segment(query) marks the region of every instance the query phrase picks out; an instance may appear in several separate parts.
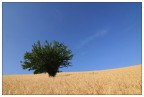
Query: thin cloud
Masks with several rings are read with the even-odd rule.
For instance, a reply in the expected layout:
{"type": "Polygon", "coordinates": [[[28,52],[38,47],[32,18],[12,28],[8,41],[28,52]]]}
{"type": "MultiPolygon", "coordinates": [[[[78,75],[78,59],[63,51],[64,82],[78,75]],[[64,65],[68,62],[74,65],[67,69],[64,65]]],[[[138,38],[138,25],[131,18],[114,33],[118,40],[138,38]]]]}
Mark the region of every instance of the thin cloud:
{"type": "Polygon", "coordinates": [[[81,41],[82,42],[78,45],[77,49],[80,49],[81,48],[93,40],[99,37],[106,35],[108,32],[108,30],[104,30],[97,32],[90,36],[81,41]]]}

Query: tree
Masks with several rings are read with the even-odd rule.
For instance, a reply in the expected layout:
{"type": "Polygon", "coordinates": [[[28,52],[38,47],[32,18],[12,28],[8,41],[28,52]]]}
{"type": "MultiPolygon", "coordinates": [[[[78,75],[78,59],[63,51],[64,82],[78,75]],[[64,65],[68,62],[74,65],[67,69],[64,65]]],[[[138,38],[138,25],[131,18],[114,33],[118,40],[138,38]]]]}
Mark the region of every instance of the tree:
{"type": "Polygon", "coordinates": [[[45,41],[45,44],[43,45],[40,44],[40,42],[39,40],[36,44],[35,42],[33,46],[32,44],[32,51],[30,52],[26,52],[24,56],[24,61],[21,61],[22,65],[22,67],[23,69],[34,70],[34,74],[42,73],[46,73],[46,72],[50,75],[48,76],[54,77],[59,70],[59,68],[61,68],[71,66],[69,60],[71,60],[74,55],[73,55],[71,50],[67,48],[68,47],[63,44],[64,43],[58,43],[60,42],[56,41],[51,42],[45,41]]]}

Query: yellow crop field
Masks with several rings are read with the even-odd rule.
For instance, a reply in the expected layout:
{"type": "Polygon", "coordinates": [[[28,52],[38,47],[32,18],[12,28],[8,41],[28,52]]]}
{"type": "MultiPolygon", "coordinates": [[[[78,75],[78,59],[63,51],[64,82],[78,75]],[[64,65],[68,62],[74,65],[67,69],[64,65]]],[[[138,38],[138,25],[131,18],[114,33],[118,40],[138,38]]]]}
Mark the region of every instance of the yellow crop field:
{"type": "Polygon", "coordinates": [[[8,94],[140,94],[138,95],[142,94],[142,66],[141,64],[139,65],[131,66],[123,68],[119,68],[106,70],[95,71],[85,72],[66,72],[58,73],[55,78],[51,77],[48,77],[48,74],[40,74],[32,75],[34,74],[20,75],[3,75],[2,82],[2,91],[3,95],[8,94]]]}

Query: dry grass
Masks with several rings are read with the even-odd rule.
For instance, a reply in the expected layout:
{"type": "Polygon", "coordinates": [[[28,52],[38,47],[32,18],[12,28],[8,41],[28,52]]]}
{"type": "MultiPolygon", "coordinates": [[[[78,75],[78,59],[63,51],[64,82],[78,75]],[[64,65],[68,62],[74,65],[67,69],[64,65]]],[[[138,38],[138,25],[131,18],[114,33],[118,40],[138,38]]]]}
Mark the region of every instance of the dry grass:
{"type": "Polygon", "coordinates": [[[142,94],[142,76],[141,65],[134,65],[136,66],[132,66],[125,68],[114,69],[108,70],[98,71],[84,72],[64,73],[58,73],[56,77],[54,78],[49,78],[47,74],[39,74],[35,75],[31,74],[27,75],[3,75],[2,89],[2,93],[5,94],[142,94]]]}

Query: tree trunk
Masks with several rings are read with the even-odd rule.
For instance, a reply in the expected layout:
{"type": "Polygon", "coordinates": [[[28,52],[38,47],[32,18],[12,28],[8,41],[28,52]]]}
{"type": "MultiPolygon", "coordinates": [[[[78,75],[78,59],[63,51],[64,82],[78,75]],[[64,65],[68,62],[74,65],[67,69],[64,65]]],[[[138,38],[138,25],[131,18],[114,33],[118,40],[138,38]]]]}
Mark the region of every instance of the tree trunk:
{"type": "Polygon", "coordinates": [[[49,77],[55,77],[58,70],[58,67],[49,67],[47,70],[47,71],[49,75],[49,77]]]}

